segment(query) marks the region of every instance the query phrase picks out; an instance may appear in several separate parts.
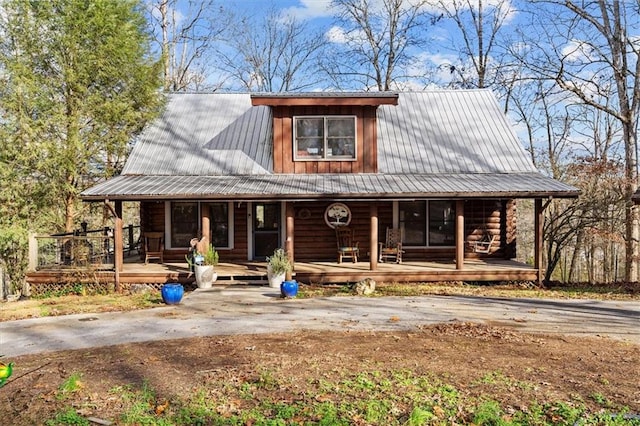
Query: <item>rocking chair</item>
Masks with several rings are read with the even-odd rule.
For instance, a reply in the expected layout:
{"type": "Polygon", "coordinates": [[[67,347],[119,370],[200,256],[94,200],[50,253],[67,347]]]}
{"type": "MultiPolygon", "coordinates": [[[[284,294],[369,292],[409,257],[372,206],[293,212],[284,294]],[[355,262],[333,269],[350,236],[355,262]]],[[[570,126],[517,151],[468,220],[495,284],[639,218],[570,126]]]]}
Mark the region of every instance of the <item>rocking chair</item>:
{"type": "Polygon", "coordinates": [[[342,263],[342,258],[351,258],[353,263],[357,263],[358,259],[359,251],[359,242],[353,242],[353,230],[344,226],[338,226],[335,228],[336,234],[338,253],[338,263],[342,263]]]}
{"type": "Polygon", "coordinates": [[[392,228],[386,228],[386,239],[384,243],[380,242],[379,245],[379,262],[383,262],[387,260],[393,259],[398,264],[402,263],[402,254],[404,251],[402,250],[401,233],[400,229],[392,228]]]}
{"type": "Polygon", "coordinates": [[[496,239],[496,235],[485,232],[482,237],[482,238],[476,241],[473,246],[473,251],[476,253],[489,254],[496,239]]]}
{"type": "Polygon", "coordinates": [[[144,242],[145,264],[148,264],[149,259],[159,259],[160,263],[163,263],[164,241],[164,232],[145,232],[143,236],[144,242]]]}

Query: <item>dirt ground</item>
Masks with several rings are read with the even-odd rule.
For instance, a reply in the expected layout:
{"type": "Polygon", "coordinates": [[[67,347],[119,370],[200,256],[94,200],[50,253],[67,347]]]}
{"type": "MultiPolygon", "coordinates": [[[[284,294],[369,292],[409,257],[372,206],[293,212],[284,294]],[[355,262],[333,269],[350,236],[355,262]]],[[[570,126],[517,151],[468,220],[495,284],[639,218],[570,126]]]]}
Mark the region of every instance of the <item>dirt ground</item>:
{"type": "Polygon", "coordinates": [[[640,346],[601,338],[581,338],[522,334],[506,329],[468,323],[452,323],[426,327],[410,332],[328,332],[304,331],[282,334],[221,336],[124,345],[19,357],[13,360],[16,366],[13,377],[0,391],[0,423],[15,425],[38,425],[63,407],[74,406],[83,416],[114,420],[123,410],[109,392],[113,387],[130,385],[139,390],[145,380],[156,393],[158,400],[171,400],[215,379],[227,383],[256,380],[260,372],[269,371],[285,387],[271,391],[286,398],[302,394],[316,379],[338,377],[348,372],[409,369],[417,374],[431,375],[453,385],[465,395],[489,394],[504,406],[522,410],[534,397],[539,401],[580,401],[585,405],[601,409],[603,398],[612,410],[627,406],[632,413],[640,413],[640,346]],[[58,387],[74,373],[81,373],[81,390],[64,398],[59,398],[58,387]]]}

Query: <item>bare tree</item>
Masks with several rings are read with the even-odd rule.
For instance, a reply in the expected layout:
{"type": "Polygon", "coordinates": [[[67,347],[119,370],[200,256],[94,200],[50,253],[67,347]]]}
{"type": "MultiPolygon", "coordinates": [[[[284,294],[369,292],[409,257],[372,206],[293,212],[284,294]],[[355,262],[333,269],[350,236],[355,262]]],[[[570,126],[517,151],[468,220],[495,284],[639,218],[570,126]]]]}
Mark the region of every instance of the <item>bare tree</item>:
{"type": "Polygon", "coordinates": [[[545,46],[527,61],[527,66],[539,77],[554,82],[557,86],[584,104],[614,117],[621,124],[619,137],[624,143],[624,156],[625,177],[624,181],[625,215],[625,279],[635,283],[638,279],[638,241],[640,234],[637,208],[631,199],[638,186],[637,167],[637,142],[638,114],[640,107],[640,43],[628,33],[634,34],[639,28],[640,22],[637,18],[640,1],[630,2],[599,0],[586,2],[551,0],[535,1],[536,36],[535,44],[545,46]]]}
{"type": "Polygon", "coordinates": [[[227,21],[223,19],[215,19],[215,13],[222,14],[222,8],[215,9],[215,0],[153,0],[149,5],[150,22],[155,41],[162,55],[163,62],[164,90],[171,92],[210,89],[219,85],[212,81],[210,60],[214,51],[213,46],[224,28],[218,23],[227,21]]]}
{"type": "Polygon", "coordinates": [[[356,84],[363,88],[383,91],[387,91],[408,81],[412,76],[408,70],[414,62],[415,57],[426,44],[425,24],[435,19],[430,13],[428,0],[334,0],[332,4],[336,11],[338,23],[329,33],[336,49],[325,64],[325,70],[338,88],[347,87],[351,88],[356,84]]]}
{"type": "Polygon", "coordinates": [[[230,77],[232,84],[240,84],[244,90],[274,92],[299,91],[318,86],[320,79],[317,71],[318,57],[326,43],[322,35],[309,32],[303,23],[290,16],[284,16],[275,9],[271,9],[263,18],[257,19],[245,16],[233,19],[234,24],[228,29],[223,47],[218,50],[219,60],[218,67],[230,77]]]}
{"type": "Polygon", "coordinates": [[[505,67],[506,51],[501,49],[499,37],[504,25],[508,23],[513,13],[510,0],[498,0],[494,1],[478,0],[437,0],[437,8],[444,13],[445,17],[454,22],[459,31],[459,37],[447,40],[445,48],[453,50],[458,56],[458,62],[445,64],[456,78],[453,82],[454,85],[467,88],[482,88],[503,85],[501,71],[505,67]]]}

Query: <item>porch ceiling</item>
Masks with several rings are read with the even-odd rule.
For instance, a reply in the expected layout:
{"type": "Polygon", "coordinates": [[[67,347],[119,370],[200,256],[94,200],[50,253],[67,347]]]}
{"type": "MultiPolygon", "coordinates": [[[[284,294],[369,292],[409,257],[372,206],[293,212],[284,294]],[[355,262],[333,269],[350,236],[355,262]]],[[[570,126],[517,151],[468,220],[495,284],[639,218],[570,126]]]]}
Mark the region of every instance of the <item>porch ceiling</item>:
{"type": "Polygon", "coordinates": [[[297,200],[332,199],[360,199],[365,200],[386,199],[437,198],[455,199],[466,198],[575,198],[580,194],[576,188],[537,173],[467,174],[272,174],[256,176],[158,176],[122,175],[84,191],[81,196],[85,201],[110,200],[130,201],[156,199],[204,199],[237,200],[280,199],[297,200]]]}

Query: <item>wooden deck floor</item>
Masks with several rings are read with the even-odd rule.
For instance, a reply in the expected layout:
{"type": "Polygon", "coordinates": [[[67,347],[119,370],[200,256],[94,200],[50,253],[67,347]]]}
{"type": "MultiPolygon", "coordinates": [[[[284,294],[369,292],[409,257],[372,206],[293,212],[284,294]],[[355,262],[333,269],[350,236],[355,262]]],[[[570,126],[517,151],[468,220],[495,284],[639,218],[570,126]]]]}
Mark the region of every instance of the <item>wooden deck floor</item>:
{"type": "MultiPolygon", "coordinates": [[[[401,264],[389,263],[380,263],[375,271],[369,270],[369,262],[344,262],[340,265],[336,262],[295,262],[295,278],[301,283],[335,283],[356,282],[365,278],[371,278],[380,282],[425,282],[448,281],[535,281],[537,277],[537,270],[526,264],[508,260],[491,260],[487,261],[467,260],[462,270],[457,270],[454,262],[429,262],[407,261],[401,264]]],[[[146,265],[137,259],[127,259],[120,274],[120,280],[122,284],[144,283],[159,284],[167,282],[179,282],[189,284],[195,280],[186,263],[150,263],[146,265]]],[[[266,269],[266,262],[245,262],[241,263],[221,263],[215,268],[219,278],[215,284],[221,285],[237,283],[267,284],[266,269]]],[[[60,280],[65,271],[39,271],[28,274],[28,281],[32,283],[60,280]]],[[[114,272],[106,270],[95,273],[103,280],[114,280],[114,272]]]]}

